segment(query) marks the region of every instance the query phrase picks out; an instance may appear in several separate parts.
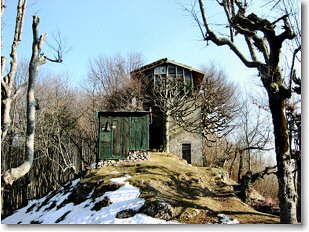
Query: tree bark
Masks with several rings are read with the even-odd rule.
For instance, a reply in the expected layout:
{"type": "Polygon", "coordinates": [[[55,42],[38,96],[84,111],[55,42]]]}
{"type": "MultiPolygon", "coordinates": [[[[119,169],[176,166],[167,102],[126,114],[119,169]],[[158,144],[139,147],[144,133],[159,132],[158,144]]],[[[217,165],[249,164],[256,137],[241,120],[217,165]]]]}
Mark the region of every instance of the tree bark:
{"type": "Polygon", "coordinates": [[[297,203],[297,218],[298,222],[302,223],[301,222],[301,217],[302,219],[301,210],[301,159],[300,157],[297,161],[296,159],[297,175],[297,185],[296,183],[297,190],[297,198],[298,196],[297,203]]]}
{"type": "Polygon", "coordinates": [[[41,64],[45,61],[40,58],[40,51],[45,37],[43,36],[38,37],[38,30],[37,28],[39,23],[39,19],[37,16],[33,16],[33,24],[32,22],[33,35],[32,54],[29,66],[29,74],[27,94],[27,127],[26,131],[25,154],[26,156],[24,162],[18,167],[7,170],[3,175],[3,179],[6,184],[11,184],[12,186],[13,182],[27,174],[32,166],[34,157],[34,147],[35,125],[35,109],[36,103],[34,94],[35,84],[38,75],[38,71],[41,64]]]}
{"type": "Polygon", "coordinates": [[[165,133],[165,150],[168,154],[170,151],[170,123],[171,119],[170,112],[171,111],[167,110],[166,115],[165,128],[166,126],[165,133]]]}
{"type": "MultiPolygon", "coordinates": [[[[27,4],[27,0],[18,0],[17,12],[16,21],[15,25],[14,38],[12,43],[10,55],[11,59],[10,64],[10,70],[6,76],[3,75],[4,69],[5,71],[6,58],[2,56],[1,59],[1,118],[1,141],[3,142],[9,130],[11,123],[11,118],[10,114],[12,101],[13,101],[17,94],[13,92],[15,75],[17,70],[18,57],[17,56],[17,49],[21,40],[22,34],[22,30],[24,21],[24,17],[27,4]]],[[[4,2],[1,1],[1,15],[3,14],[4,6],[4,2]]]]}
{"type": "Polygon", "coordinates": [[[276,94],[269,93],[269,106],[271,111],[274,128],[276,155],[278,171],[277,169],[277,176],[279,184],[280,217],[281,223],[289,224],[293,224],[297,222],[296,211],[296,203],[297,197],[294,186],[293,180],[291,152],[290,150],[288,130],[288,125],[286,116],[285,111],[285,99],[281,97],[276,94]]]}
{"type": "MultiPolygon", "coordinates": [[[[1,102],[1,120],[2,124],[1,129],[1,142],[3,142],[6,137],[10,127],[11,123],[11,117],[10,115],[12,102],[12,98],[10,96],[9,98],[10,93],[8,93],[9,95],[5,96],[1,96],[3,100],[1,102]]],[[[3,91],[2,89],[1,91],[3,91]]]]}
{"type": "Polygon", "coordinates": [[[230,179],[232,177],[234,168],[235,160],[236,162],[238,152],[238,148],[235,149],[235,150],[233,159],[230,166],[229,175],[230,179]]]}
{"type": "Polygon", "coordinates": [[[240,151],[239,154],[239,165],[237,179],[238,182],[241,180],[243,171],[243,165],[244,161],[243,160],[243,154],[244,156],[243,152],[245,151],[240,151]]]}

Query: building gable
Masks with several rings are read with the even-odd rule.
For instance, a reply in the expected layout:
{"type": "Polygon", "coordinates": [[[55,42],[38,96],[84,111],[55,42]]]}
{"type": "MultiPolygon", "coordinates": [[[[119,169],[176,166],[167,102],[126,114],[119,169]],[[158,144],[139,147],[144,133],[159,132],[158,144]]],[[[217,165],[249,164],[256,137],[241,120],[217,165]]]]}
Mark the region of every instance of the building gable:
{"type": "Polygon", "coordinates": [[[151,80],[156,81],[156,77],[165,76],[173,77],[178,78],[182,78],[185,80],[191,80],[194,87],[194,89],[199,90],[199,88],[202,82],[204,76],[203,72],[199,70],[183,64],[176,62],[172,60],[168,60],[167,58],[164,58],[144,66],[131,72],[131,75],[133,79],[138,78],[147,78],[151,80]]]}

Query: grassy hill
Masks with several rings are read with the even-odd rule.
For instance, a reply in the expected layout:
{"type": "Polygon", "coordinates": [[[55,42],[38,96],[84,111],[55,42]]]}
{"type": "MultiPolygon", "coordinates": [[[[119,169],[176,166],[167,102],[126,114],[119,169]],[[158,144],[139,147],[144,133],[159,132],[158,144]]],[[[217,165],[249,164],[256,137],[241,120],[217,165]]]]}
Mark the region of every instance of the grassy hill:
{"type": "Polygon", "coordinates": [[[184,223],[193,223],[197,224],[204,223],[213,223],[218,221],[218,214],[222,213],[236,219],[241,223],[279,223],[279,217],[259,212],[254,210],[235,196],[232,186],[235,183],[226,177],[225,172],[221,169],[209,167],[196,167],[188,164],[183,160],[173,155],[164,153],[152,153],[149,160],[136,163],[126,162],[118,163],[111,166],[105,166],[99,169],[92,170],[81,182],[90,185],[104,185],[108,184],[110,178],[120,177],[127,174],[133,177],[128,180],[133,186],[140,188],[141,193],[140,197],[146,199],[146,201],[151,201],[159,199],[167,202],[174,208],[175,216],[175,220],[184,223]]]}

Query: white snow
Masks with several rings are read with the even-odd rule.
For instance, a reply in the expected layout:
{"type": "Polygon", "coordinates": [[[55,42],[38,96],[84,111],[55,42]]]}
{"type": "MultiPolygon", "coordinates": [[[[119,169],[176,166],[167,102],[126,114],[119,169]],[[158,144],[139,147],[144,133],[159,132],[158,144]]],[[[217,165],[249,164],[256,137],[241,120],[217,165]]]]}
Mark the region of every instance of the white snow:
{"type": "Polygon", "coordinates": [[[220,217],[220,223],[218,224],[239,224],[239,221],[236,219],[232,219],[226,215],[224,214],[218,214],[218,217],[220,217]]]}
{"type": "MultiPolygon", "coordinates": [[[[49,210],[43,211],[54,203],[58,206],[67,198],[70,193],[69,190],[66,194],[58,193],[49,200],[49,203],[39,209],[38,207],[49,195],[37,200],[31,200],[26,207],[20,209],[10,216],[2,220],[2,224],[29,224],[34,221],[36,221],[42,224],[55,224],[57,220],[65,214],[66,214],[63,220],[59,220],[59,224],[173,224],[178,222],[172,221],[167,221],[150,217],[143,214],[137,214],[131,218],[121,219],[116,218],[116,214],[122,210],[131,209],[137,210],[144,205],[145,200],[139,197],[140,193],[139,189],[131,185],[126,180],[131,177],[127,175],[124,177],[111,179],[112,182],[125,184],[117,190],[111,192],[107,192],[93,201],[90,197],[92,193],[89,194],[88,199],[80,204],[76,205],[69,203],[59,209],[54,207],[49,210]],[[108,197],[111,201],[113,203],[106,207],[102,207],[99,211],[91,210],[96,203],[104,199],[104,197],[108,197]],[[27,211],[33,204],[37,205],[27,213],[27,211]]],[[[72,181],[71,190],[79,183],[80,179],[72,181]]],[[[63,187],[59,189],[63,191],[63,187]]]]}
{"type": "Polygon", "coordinates": [[[89,166],[93,169],[95,169],[97,164],[98,163],[93,163],[89,166]]]}
{"type": "MultiPolygon", "coordinates": [[[[80,178],[72,181],[69,190],[62,187],[59,189],[57,194],[51,197],[52,192],[41,199],[29,201],[28,205],[18,210],[13,214],[1,221],[2,224],[29,224],[32,222],[37,222],[43,224],[126,224],[177,224],[180,222],[174,221],[167,221],[155,218],[142,214],[137,214],[132,217],[124,219],[115,218],[118,212],[129,209],[137,210],[141,208],[146,201],[140,197],[140,190],[125,181],[131,177],[127,175],[123,177],[110,179],[113,182],[125,185],[114,191],[107,192],[94,199],[91,199],[92,192],[90,193],[85,201],[76,205],[69,203],[58,209],[56,208],[67,199],[73,189],[80,182],[80,178]],[[111,203],[108,207],[102,207],[99,211],[91,210],[97,202],[101,201],[106,197],[110,198],[111,203]],[[51,196],[47,204],[39,208],[45,200],[51,196]],[[62,217],[62,220],[57,220],[62,217]]],[[[219,220],[218,224],[239,224],[238,219],[232,219],[223,214],[218,214],[219,220]]]]}

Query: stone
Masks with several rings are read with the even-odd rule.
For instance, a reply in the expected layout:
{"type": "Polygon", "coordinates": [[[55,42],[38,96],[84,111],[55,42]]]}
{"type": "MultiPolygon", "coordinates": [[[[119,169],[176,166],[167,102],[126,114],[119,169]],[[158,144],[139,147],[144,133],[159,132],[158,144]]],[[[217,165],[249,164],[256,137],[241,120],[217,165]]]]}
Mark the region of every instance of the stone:
{"type": "Polygon", "coordinates": [[[139,213],[142,213],[147,215],[153,217],[160,219],[166,220],[170,220],[172,219],[174,214],[172,206],[168,203],[162,200],[157,200],[153,201],[150,201],[145,203],[139,211],[139,213]]]}
{"type": "Polygon", "coordinates": [[[121,163],[126,162],[130,163],[137,162],[141,162],[141,161],[150,159],[150,154],[147,152],[149,151],[130,151],[128,155],[125,160],[100,160],[98,163],[98,167],[108,166],[110,165],[115,166],[121,163]]]}
{"type": "Polygon", "coordinates": [[[110,199],[108,197],[104,197],[104,198],[103,200],[96,203],[91,210],[99,211],[101,208],[105,207],[110,205],[111,203],[110,199]]]}
{"type": "Polygon", "coordinates": [[[137,212],[135,210],[131,209],[129,209],[121,211],[116,214],[116,218],[122,219],[127,218],[133,217],[137,212]]]}

